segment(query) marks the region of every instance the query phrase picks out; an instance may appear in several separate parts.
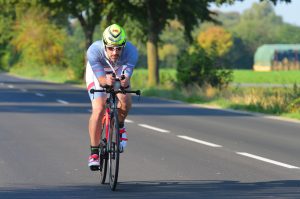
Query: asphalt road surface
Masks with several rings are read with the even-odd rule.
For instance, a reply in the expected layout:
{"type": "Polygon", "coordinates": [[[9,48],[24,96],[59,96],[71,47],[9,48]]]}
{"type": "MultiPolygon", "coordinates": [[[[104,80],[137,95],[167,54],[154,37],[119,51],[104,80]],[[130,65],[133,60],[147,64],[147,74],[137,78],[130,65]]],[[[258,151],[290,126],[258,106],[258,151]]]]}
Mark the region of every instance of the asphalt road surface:
{"type": "Polygon", "coordinates": [[[107,198],[112,199],[119,198],[126,199],[143,198],[147,199],[158,198],[294,198],[300,198],[300,123],[288,121],[277,120],[251,114],[200,107],[177,102],[151,98],[141,97],[139,102],[135,96],[133,107],[126,121],[126,126],[129,133],[128,147],[121,156],[119,182],[116,192],[112,192],[107,185],[100,185],[98,172],[91,172],[87,166],[89,151],[89,138],[87,130],[89,115],[91,110],[89,98],[85,89],[63,84],[58,84],[28,80],[14,77],[1,73],[0,78],[0,198],[77,198],[107,198]]]}

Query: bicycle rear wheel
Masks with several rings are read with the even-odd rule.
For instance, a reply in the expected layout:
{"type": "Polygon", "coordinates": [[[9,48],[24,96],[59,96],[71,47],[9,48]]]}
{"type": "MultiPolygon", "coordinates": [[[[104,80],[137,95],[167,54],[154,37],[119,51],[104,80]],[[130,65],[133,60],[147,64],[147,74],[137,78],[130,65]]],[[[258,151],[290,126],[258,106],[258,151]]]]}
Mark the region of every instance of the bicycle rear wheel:
{"type": "Polygon", "coordinates": [[[111,118],[111,123],[109,147],[109,179],[111,190],[113,190],[113,192],[116,188],[118,177],[119,167],[120,149],[119,150],[120,144],[119,128],[118,115],[116,110],[115,110],[111,118]]]}
{"type": "Polygon", "coordinates": [[[107,173],[108,159],[107,145],[107,141],[105,137],[105,125],[103,125],[102,132],[100,147],[100,180],[101,184],[104,184],[105,182],[107,173]]]}

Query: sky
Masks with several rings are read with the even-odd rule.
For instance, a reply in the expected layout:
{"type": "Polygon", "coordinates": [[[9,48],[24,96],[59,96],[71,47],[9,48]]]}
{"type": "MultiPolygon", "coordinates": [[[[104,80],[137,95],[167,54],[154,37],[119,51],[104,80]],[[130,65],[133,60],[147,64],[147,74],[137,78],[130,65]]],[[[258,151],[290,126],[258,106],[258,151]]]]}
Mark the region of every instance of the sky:
{"type": "MultiPolygon", "coordinates": [[[[300,0],[290,0],[292,1],[291,3],[279,2],[278,2],[274,8],[277,15],[282,16],[284,22],[286,22],[295,25],[300,26],[300,0]]],[[[259,2],[259,0],[245,0],[242,2],[236,2],[232,5],[223,5],[220,7],[216,7],[215,5],[211,5],[211,9],[215,9],[219,10],[223,12],[228,12],[235,11],[241,13],[245,10],[246,10],[250,8],[254,2],[259,2]]]]}

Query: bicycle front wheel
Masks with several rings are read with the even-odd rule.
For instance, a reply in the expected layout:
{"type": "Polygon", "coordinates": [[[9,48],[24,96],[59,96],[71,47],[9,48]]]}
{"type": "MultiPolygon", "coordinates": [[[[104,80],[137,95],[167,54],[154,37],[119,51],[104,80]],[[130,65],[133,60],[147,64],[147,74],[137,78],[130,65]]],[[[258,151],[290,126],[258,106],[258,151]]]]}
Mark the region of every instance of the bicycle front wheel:
{"type": "Polygon", "coordinates": [[[120,148],[120,143],[119,128],[118,115],[116,110],[115,110],[111,118],[111,124],[109,146],[109,179],[111,190],[113,190],[113,192],[116,188],[118,177],[119,168],[120,148]]]}

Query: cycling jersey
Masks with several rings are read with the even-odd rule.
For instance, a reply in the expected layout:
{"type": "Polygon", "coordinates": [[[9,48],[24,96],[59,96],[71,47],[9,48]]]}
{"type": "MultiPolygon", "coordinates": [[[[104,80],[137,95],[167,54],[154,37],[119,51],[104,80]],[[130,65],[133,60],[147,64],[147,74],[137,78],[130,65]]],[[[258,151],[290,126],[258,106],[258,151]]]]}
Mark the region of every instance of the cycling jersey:
{"type": "MultiPolygon", "coordinates": [[[[101,89],[98,80],[99,76],[104,76],[108,73],[113,72],[110,66],[111,65],[119,76],[124,72],[125,76],[131,77],[138,58],[138,54],[137,50],[135,46],[129,42],[127,42],[120,55],[119,59],[114,63],[110,62],[106,54],[105,47],[102,40],[94,42],[88,49],[87,52],[86,79],[86,83],[88,91],[93,88],[96,89],[101,89]]],[[[102,96],[106,93],[98,92],[94,94],[90,94],[90,98],[93,99],[102,96]]]]}

